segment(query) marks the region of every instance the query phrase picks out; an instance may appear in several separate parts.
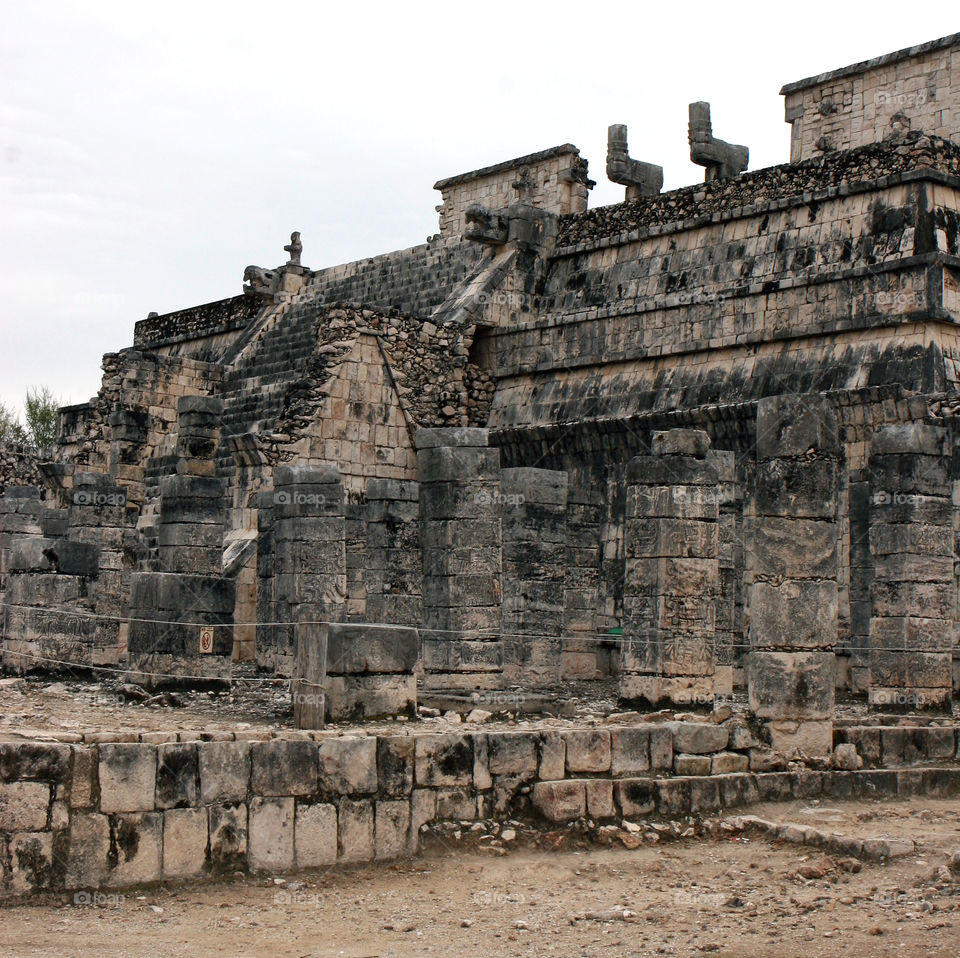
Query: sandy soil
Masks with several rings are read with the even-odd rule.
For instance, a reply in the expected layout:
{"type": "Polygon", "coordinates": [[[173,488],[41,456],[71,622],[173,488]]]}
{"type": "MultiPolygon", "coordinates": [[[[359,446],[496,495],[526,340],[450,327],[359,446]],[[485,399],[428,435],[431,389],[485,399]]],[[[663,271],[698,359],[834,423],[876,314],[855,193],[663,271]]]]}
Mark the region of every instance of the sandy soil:
{"type": "Polygon", "coordinates": [[[784,821],[827,821],[840,834],[909,834],[921,843],[917,854],[882,865],[865,863],[852,873],[851,862],[828,858],[815,850],[757,840],[696,840],[637,848],[549,852],[518,849],[502,855],[442,848],[428,856],[397,864],[334,869],[300,875],[199,883],[72,901],[66,896],[0,910],[0,957],[113,955],[127,958],[208,955],[260,958],[382,958],[414,956],[676,956],[846,958],[853,956],[914,956],[956,958],[960,953],[960,883],[932,877],[947,853],[960,847],[960,801],[775,805],[759,807],[758,813],[784,821]],[[797,869],[813,862],[825,875],[811,880],[798,877],[797,869]]]}

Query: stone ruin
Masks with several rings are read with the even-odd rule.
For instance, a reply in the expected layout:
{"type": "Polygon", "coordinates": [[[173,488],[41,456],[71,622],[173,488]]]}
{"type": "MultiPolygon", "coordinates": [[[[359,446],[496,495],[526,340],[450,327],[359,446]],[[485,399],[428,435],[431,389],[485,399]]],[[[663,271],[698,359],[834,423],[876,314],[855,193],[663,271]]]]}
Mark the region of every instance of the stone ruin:
{"type": "Polygon", "coordinates": [[[90,402],[61,409],[56,455],[2,478],[0,541],[4,669],[10,672],[109,667],[149,686],[227,683],[238,661],[293,679],[301,723],[409,711],[419,690],[460,692],[555,687],[566,680],[618,680],[623,703],[703,706],[742,693],[776,747],[820,755],[831,750],[836,691],[864,696],[874,709],[949,710],[958,682],[958,482],[960,459],[960,34],[783,87],[791,138],[790,163],[747,173],[748,149],[713,137],[709,103],[689,105],[690,154],[706,181],[664,193],[662,168],[630,158],[625,125],[610,126],[607,176],[627,188],[625,202],[588,210],[588,163],[570,143],[440,181],[440,232],[419,246],[334,267],[308,269],[295,231],[281,267],[246,267],[240,295],[136,322],[133,345],[104,357],[102,388],[90,402]]]}

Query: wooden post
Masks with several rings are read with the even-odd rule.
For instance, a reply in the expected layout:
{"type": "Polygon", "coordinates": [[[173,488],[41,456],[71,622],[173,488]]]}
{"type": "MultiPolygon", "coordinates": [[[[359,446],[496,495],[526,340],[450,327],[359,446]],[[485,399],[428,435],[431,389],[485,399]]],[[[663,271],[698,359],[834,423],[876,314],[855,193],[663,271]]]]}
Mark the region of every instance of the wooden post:
{"type": "Polygon", "coordinates": [[[295,658],[293,679],[291,684],[294,712],[294,726],[299,729],[322,729],[324,725],[328,626],[324,623],[298,623],[295,629],[295,658]]]}

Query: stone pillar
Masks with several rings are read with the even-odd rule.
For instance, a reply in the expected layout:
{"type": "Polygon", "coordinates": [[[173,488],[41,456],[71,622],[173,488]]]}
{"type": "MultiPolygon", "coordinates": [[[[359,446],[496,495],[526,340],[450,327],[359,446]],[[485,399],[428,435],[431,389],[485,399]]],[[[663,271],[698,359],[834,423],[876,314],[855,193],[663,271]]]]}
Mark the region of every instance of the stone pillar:
{"type": "Polygon", "coordinates": [[[734,688],[734,670],[741,667],[743,659],[742,608],[743,555],[742,536],[742,495],[736,472],[735,452],[710,449],[707,457],[717,468],[718,481],[717,494],[718,516],[718,584],[716,614],[716,641],[714,687],[717,696],[731,696],[734,688]]]}
{"type": "Polygon", "coordinates": [[[419,488],[416,482],[371,478],[367,483],[365,517],[366,539],[366,566],[364,576],[366,588],[366,622],[409,626],[419,626],[423,617],[422,586],[422,565],[419,533],[419,488]]]}
{"type": "Polygon", "coordinates": [[[65,536],[67,527],[67,510],[52,510],[41,501],[39,486],[7,486],[0,498],[0,594],[5,590],[10,550],[13,542],[19,538],[35,536],[42,537],[65,536]]]}
{"type": "Polygon", "coordinates": [[[835,411],[824,397],[792,395],[759,400],[757,424],[757,470],[751,514],[747,523],[748,603],[750,655],[748,665],[749,706],[766,723],[773,747],[786,753],[798,748],[807,756],[831,753],[838,609],[837,586],[837,500],[839,459],[838,426],[835,411]]]}
{"type": "Polygon", "coordinates": [[[561,637],[563,629],[565,586],[569,578],[569,553],[566,523],[567,477],[566,472],[529,468],[512,468],[501,471],[503,560],[503,634],[504,680],[506,685],[521,684],[528,686],[556,685],[561,679],[561,637]]]}
{"type": "Polygon", "coordinates": [[[500,688],[503,682],[501,587],[501,562],[502,556],[499,451],[488,446],[488,430],[476,428],[420,429],[417,434],[423,574],[423,611],[422,656],[425,688],[490,689],[500,688]]]}
{"type": "Polygon", "coordinates": [[[651,455],[635,457],[628,465],[624,547],[625,556],[623,652],[619,693],[624,702],[709,705],[714,697],[715,643],[715,612],[719,581],[718,544],[717,467],[707,456],[710,442],[707,433],[689,428],[653,433],[651,455]]]}
{"type": "Polygon", "coordinates": [[[272,528],[274,566],[273,603],[273,622],[291,622],[291,628],[265,626],[265,644],[273,646],[273,668],[281,675],[292,676],[299,623],[320,622],[341,622],[345,617],[347,600],[344,495],[339,469],[330,465],[281,466],[274,469],[273,517],[272,528]]]}
{"type": "Polygon", "coordinates": [[[869,687],[870,653],[871,592],[873,579],[873,559],[870,547],[870,534],[871,496],[869,480],[858,479],[849,483],[849,604],[850,610],[849,669],[849,688],[852,693],[867,694],[869,687]]]}
{"type": "Polygon", "coordinates": [[[870,515],[870,545],[875,567],[871,591],[869,702],[873,707],[904,711],[950,709],[952,688],[952,653],[956,628],[957,588],[954,565],[952,485],[949,473],[949,457],[945,452],[946,430],[934,426],[911,424],[885,427],[872,440],[869,464],[871,484],[870,515]]]}
{"type": "Polygon", "coordinates": [[[92,665],[117,665],[126,653],[128,625],[120,620],[127,616],[135,537],[133,525],[127,523],[127,489],[119,485],[107,474],[74,473],[67,533],[70,540],[91,545],[99,551],[97,576],[89,591],[97,617],[94,642],[90,652],[92,665]]]}
{"type": "Polygon", "coordinates": [[[133,573],[130,587],[129,680],[153,687],[226,683],[230,679],[233,644],[233,618],[236,601],[236,581],[223,575],[223,555],[227,513],[226,480],[216,478],[215,456],[218,445],[222,400],[189,395],[178,400],[178,425],[175,466],[176,474],[159,476],[159,512],[156,517],[156,570],[133,573]]]}
{"type": "Polygon", "coordinates": [[[92,614],[95,608],[96,577],[99,569],[99,553],[95,546],[67,540],[67,511],[47,507],[40,499],[40,490],[35,487],[8,487],[0,501],[0,570],[3,593],[2,627],[5,640],[2,648],[4,668],[14,672],[68,670],[72,664],[87,665],[93,660],[97,634],[97,620],[92,614]]]}

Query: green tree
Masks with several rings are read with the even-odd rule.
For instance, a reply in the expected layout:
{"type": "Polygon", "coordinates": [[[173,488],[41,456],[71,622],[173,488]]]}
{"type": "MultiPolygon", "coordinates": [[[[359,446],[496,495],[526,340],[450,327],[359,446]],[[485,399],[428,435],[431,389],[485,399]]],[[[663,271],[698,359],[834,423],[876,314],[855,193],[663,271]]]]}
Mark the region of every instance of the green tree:
{"type": "Polygon", "coordinates": [[[16,411],[12,408],[0,403],[0,442],[22,443],[27,441],[26,433],[16,411]]]}
{"type": "Polygon", "coordinates": [[[59,408],[62,403],[47,386],[27,389],[25,404],[25,425],[28,441],[37,447],[48,446],[55,443],[59,408]]]}

